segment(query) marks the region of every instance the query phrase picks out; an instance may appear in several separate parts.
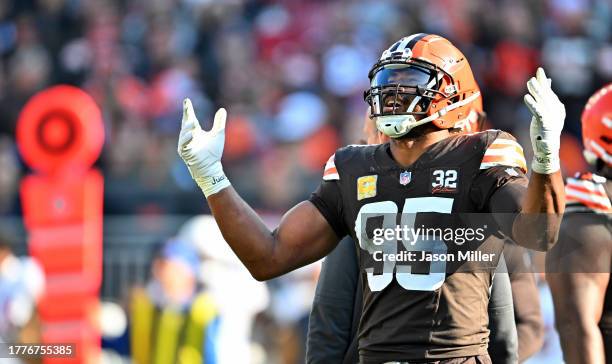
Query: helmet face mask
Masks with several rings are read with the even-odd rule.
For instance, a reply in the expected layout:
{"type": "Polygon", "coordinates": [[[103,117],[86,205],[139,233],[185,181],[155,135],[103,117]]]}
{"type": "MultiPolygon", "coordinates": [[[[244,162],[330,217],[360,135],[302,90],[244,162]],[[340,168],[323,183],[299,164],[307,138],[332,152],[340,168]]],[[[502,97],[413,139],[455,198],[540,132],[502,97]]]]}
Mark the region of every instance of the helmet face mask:
{"type": "Polygon", "coordinates": [[[418,119],[426,116],[437,91],[440,82],[437,74],[431,70],[406,64],[388,64],[380,67],[373,75],[370,89],[366,91],[364,97],[366,101],[370,105],[373,117],[393,115],[411,115],[418,119]]]}
{"type": "Polygon", "coordinates": [[[430,122],[442,129],[453,128],[455,124],[467,118],[472,104],[479,97],[479,90],[470,68],[463,54],[444,38],[435,35],[417,34],[403,38],[384,51],[382,56],[369,72],[370,88],[364,92],[364,98],[371,110],[371,118],[375,119],[379,130],[390,137],[397,138],[407,134],[414,127],[430,122]],[[453,72],[461,77],[460,82],[453,76],[453,72]]]}

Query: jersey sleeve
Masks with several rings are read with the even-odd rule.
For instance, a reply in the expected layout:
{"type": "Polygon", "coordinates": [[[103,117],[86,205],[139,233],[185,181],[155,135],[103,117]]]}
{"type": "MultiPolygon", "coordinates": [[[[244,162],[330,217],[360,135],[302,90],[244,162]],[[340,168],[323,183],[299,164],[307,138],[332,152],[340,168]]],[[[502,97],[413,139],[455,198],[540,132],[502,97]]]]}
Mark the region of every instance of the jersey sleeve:
{"type": "Polygon", "coordinates": [[[325,181],[329,181],[338,180],[340,179],[337,168],[335,164],[335,154],[333,154],[328,160],[324,168],[323,179],[325,181]]]}
{"type": "Polygon", "coordinates": [[[522,148],[510,134],[503,132],[498,132],[490,143],[488,142],[478,172],[473,181],[470,192],[470,197],[479,211],[491,213],[500,231],[509,237],[513,236],[512,232],[515,216],[522,210],[522,201],[526,193],[528,183],[528,179],[525,174],[527,170],[522,148]]]}
{"type": "Polygon", "coordinates": [[[320,212],[327,221],[339,238],[345,237],[348,231],[343,221],[343,208],[340,184],[340,175],[335,164],[335,154],[330,157],[325,166],[322,181],[317,189],[311,195],[309,200],[320,212]]]}
{"type": "Polygon", "coordinates": [[[522,194],[523,187],[527,185],[528,180],[525,174],[527,170],[522,148],[513,136],[505,132],[496,131],[495,135],[489,132],[490,137],[486,144],[485,150],[478,171],[471,185],[470,197],[479,210],[485,212],[516,212],[519,205],[513,201],[517,196],[522,194]],[[502,211],[497,210],[502,207],[502,211]]]}
{"type": "Polygon", "coordinates": [[[513,136],[506,132],[502,132],[487,146],[480,165],[480,170],[486,170],[493,167],[506,167],[519,168],[523,173],[527,172],[526,162],[524,156],[523,149],[513,136]]]}
{"type": "Polygon", "coordinates": [[[477,207],[479,211],[491,213],[493,218],[501,231],[508,236],[512,236],[512,228],[515,216],[521,211],[522,201],[527,189],[528,182],[527,178],[520,168],[514,167],[495,166],[481,171],[476,177],[472,185],[470,196],[473,202],[477,207]]]}
{"type": "Polygon", "coordinates": [[[496,166],[479,171],[473,182],[470,193],[470,197],[480,211],[487,212],[519,212],[522,197],[527,188],[528,180],[522,169],[518,167],[496,166]]]}

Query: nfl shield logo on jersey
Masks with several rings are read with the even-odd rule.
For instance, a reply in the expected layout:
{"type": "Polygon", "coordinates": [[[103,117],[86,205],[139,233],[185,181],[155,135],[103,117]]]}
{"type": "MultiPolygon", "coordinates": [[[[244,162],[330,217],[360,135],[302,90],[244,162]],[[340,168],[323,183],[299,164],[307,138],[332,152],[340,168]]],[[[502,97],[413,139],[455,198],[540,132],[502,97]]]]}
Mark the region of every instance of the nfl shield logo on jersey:
{"type": "Polygon", "coordinates": [[[405,186],[406,185],[411,182],[411,172],[409,171],[405,171],[400,173],[399,182],[400,184],[405,186]]]}

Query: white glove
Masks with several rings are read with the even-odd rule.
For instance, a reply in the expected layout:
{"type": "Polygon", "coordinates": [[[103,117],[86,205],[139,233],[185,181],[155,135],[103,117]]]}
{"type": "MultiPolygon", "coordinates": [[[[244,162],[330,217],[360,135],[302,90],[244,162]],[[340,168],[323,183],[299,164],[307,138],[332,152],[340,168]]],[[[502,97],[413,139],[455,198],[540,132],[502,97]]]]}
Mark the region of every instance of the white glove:
{"type": "Polygon", "coordinates": [[[524,96],[524,101],[532,114],[530,129],[530,135],[534,153],[534,157],[532,163],[532,170],[537,173],[544,174],[552,174],[560,169],[559,148],[560,150],[560,137],[566,115],[564,106],[551,88],[551,80],[546,78],[545,71],[539,67],[536,73],[536,77],[532,77],[527,83],[529,94],[524,96]]]}
{"type": "Polygon", "coordinates": [[[179,136],[178,147],[178,153],[184,161],[187,166],[192,177],[201,189],[207,198],[211,195],[225,188],[231,185],[224,173],[220,162],[223,151],[225,136],[225,128],[227,113],[225,109],[221,108],[216,112],[212,129],[207,132],[202,129],[195,115],[190,99],[186,98],[183,102],[183,113],[181,129],[179,136]]]}

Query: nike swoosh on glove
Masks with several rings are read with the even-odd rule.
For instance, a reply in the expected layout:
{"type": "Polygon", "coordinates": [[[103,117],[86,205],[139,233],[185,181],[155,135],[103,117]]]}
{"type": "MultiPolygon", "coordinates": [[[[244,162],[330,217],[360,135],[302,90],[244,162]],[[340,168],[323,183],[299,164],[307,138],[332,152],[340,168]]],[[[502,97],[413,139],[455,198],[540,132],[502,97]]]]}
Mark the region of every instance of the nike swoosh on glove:
{"type": "Polygon", "coordinates": [[[178,143],[178,153],[187,166],[192,177],[201,189],[207,198],[211,195],[220,191],[224,188],[230,186],[230,182],[225,175],[221,163],[221,157],[223,152],[225,137],[225,128],[227,113],[225,109],[221,108],[216,112],[212,129],[209,131],[203,131],[195,115],[190,99],[186,98],[183,102],[183,114],[178,143]]]}
{"type": "Polygon", "coordinates": [[[527,82],[527,86],[529,93],[524,96],[524,101],[533,116],[532,116],[530,128],[530,136],[534,153],[534,157],[532,163],[532,170],[537,173],[544,174],[552,174],[560,169],[559,148],[560,150],[560,137],[566,115],[564,106],[551,88],[551,80],[547,78],[543,68],[538,68],[536,75],[527,82]]]}

